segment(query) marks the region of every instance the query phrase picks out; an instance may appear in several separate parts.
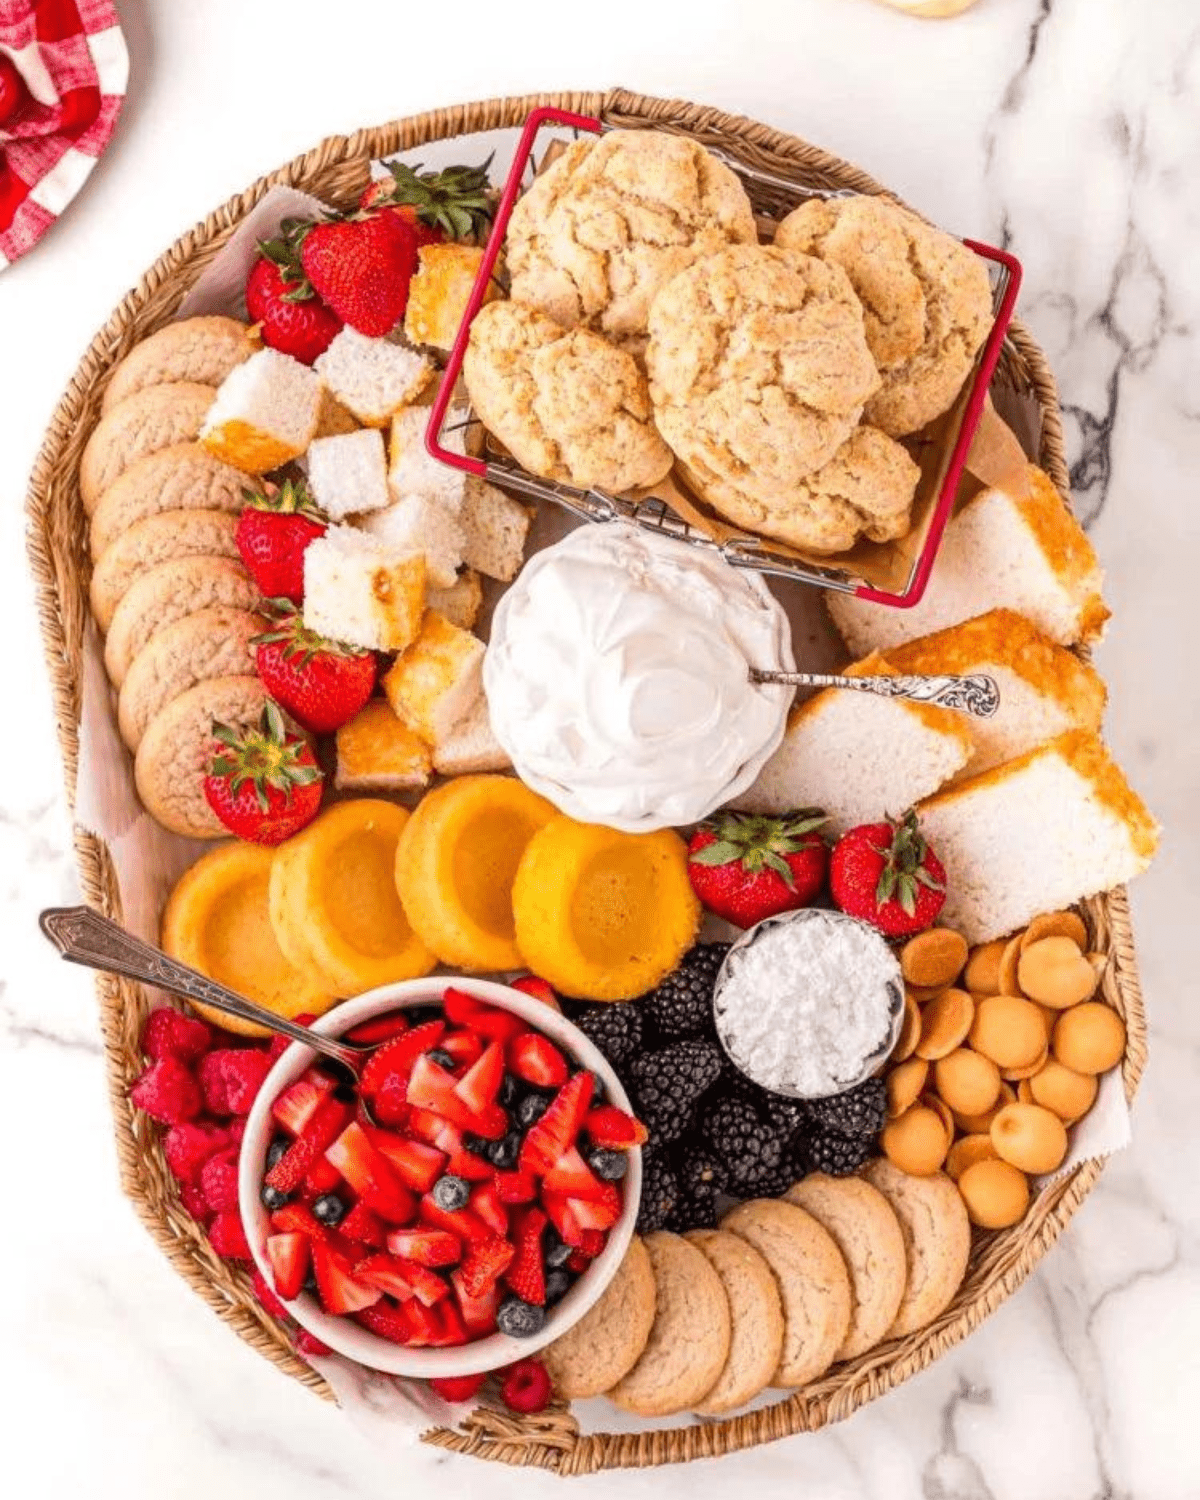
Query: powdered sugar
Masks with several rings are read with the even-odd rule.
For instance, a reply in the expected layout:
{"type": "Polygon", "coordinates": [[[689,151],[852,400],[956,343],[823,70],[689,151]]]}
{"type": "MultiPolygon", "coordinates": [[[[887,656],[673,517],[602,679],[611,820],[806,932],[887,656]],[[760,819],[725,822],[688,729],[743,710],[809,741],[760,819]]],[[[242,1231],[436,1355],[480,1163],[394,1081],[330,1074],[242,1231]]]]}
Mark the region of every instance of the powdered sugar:
{"type": "Polygon", "coordinates": [[[747,933],[731,950],[719,978],[715,1003],[716,1026],[723,1046],[738,1069],[768,1090],[798,1097],[822,1097],[842,1092],[867,1076],[890,1053],[903,1009],[903,991],[899,963],[882,936],[869,925],[840,913],[808,908],[769,919],[747,933]]]}

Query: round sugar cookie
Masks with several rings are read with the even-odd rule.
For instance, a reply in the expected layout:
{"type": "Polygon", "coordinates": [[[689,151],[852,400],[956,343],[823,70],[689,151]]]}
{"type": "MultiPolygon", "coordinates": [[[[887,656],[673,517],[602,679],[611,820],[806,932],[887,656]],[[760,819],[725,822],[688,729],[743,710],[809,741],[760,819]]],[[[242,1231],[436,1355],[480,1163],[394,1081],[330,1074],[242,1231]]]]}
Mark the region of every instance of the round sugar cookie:
{"type": "Polygon", "coordinates": [[[655,1281],[650,1255],[641,1239],[635,1235],[612,1281],[589,1311],[561,1337],[541,1351],[540,1357],[550,1376],[556,1394],[565,1399],[583,1399],[601,1395],[612,1388],[633,1368],[645,1349],[654,1321],[656,1304],[655,1281]]]}
{"type": "Polygon", "coordinates": [[[100,410],[107,412],[140,390],[170,382],[194,382],[218,387],[229,372],[253,353],[256,347],[247,324],[226,316],[208,315],[173,321],[140,341],[112,370],[100,410]]]}
{"type": "Polygon", "coordinates": [[[725,1231],[700,1229],[689,1232],[684,1237],[707,1257],[722,1280],[731,1310],[731,1345],[725,1365],[714,1386],[694,1408],[701,1415],[719,1415],[742,1407],[770,1383],[782,1353],[785,1323],[779,1291],[769,1265],[747,1240],[725,1231]]]}
{"type": "Polygon", "coordinates": [[[175,443],[137,460],[105,491],[91,517],[89,542],[93,561],[97,561],[113,543],[138,522],[165,511],[200,510],[220,510],[237,516],[246,505],[246,493],[259,490],[259,480],[223,463],[196,442],[175,443]]]}
{"type": "Polygon", "coordinates": [[[102,631],[107,631],[120,600],[136,580],[154,566],[184,557],[207,556],[239,559],[239,553],[236,543],[237,517],[221,510],[187,510],[178,512],[165,512],[138,522],[111,544],[95,564],[90,587],[90,600],[93,612],[102,631]]]}
{"type": "Polygon", "coordinates": [[[906,1173],[881,1157],[865,1165],[862,1175],[885,1197],[895,1213],[904,1237],[908,1266],[907,1285],[895,1320],[888,1332],[891,1337],[901,1337],[926,1326],[947,1307],[965,1276],[970,1248],[970,1225],[963,1199],[954,1183],[943,1171],[919,1177],[906,1173]]]}
{"type": "Polygon", "coordinates": [[[201,556],[177,558],[153,566],[132,583],[115,608],[105,642],[105,666],[115,687],[121,688],[134,660],[158,631],[175,621],[215,605],[253,611],[259,606],[262,597],[242,562],[226,557],[201,556]]]}
{"type": "Polygon", "coordinates": [[[195,440],[216,394],[214,386],[193,382],[174,382],[141,389],[104,413],[88,439],[80,461],[79,480],[80,495],[87,515],[91,516],[104,492],[128,467],[142,457],[173,444],[195,440]]]}

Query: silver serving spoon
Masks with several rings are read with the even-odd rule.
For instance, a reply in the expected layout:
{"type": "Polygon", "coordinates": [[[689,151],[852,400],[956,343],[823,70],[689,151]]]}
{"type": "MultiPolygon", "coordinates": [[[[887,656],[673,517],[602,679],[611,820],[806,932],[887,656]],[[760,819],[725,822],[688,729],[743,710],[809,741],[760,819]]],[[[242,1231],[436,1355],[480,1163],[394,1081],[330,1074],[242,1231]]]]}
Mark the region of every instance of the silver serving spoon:
{"type": "Polygon", "coordinates": [[[985,674],[953,675],[898,675],[846,676],[834,674],[765,671],[751,668],[751,680],[755,683],[805,687],[850,689],[888,697],[897,697],[964,712],[979,718],[991,717],[997,712],[1000,702],[1000,692],[996,680],[985,674]]]}
{"type": "Polygon", "coordinates": [[[119,974],[163,989],[187,1000],[199,1001],[227,1015],[257,1023],[273,1033],[308,1046],[348,1072],[356,1086],[366,1059],[383,1043],[356,1043],[330,1038],[269,1011],[128,933],[117,923],[86,906],[44,909],[38,919],[42,931],[66,960],[91,968],[119,974]]]}

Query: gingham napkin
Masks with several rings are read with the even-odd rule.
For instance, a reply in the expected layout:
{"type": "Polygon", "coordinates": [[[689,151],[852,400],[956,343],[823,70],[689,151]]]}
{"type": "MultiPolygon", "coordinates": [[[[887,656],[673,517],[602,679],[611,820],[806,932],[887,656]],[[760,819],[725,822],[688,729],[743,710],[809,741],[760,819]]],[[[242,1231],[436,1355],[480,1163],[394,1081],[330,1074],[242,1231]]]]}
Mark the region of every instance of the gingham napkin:
{"type": "Polygon", "coordinates": [[[112,0],[0,0],[0,51],[12,58],[31,96],[26,107],[0,127],[0,270],[32,248],[77,194],[112,135],[126,89],[129,55],[112,0]]]}

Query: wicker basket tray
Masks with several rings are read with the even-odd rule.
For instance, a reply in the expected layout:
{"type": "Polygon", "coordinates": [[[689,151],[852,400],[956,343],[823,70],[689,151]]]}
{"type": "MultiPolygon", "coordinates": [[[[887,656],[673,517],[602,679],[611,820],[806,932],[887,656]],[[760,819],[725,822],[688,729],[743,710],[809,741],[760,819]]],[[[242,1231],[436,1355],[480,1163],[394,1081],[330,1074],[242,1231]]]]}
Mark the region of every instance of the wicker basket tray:
{"type": "MultiPolygon", "coordinates": [[[[81,451],[95,421],[110,370],[134,344],[171,318],[181,298],[249,209],[276,183],[297,186],[334,205],[351,205],[367,183],[369,160],[464,133],[517,126],[534,107],[547,104],[620,123],[683,130],[767,169],[802,177],[817,186],[880,194],[886,190],[860,170],[786,133],[720,111],[618,91],[490,100],[412,117],[347,136],[332,137],[258,181],[180,238],[143,276],[90,344],[53,416],[29,484],[29,545],[68,795],[73,806],[78,763],[83,632],[88,615],[89,554],[77,480],[81,451]]],[[[967,1335],[1025,1279],[1093,1186],[1103,1165],[1090,1161],[1040,1192],[1021,1224],[977,1242],[967,1276],[951,1306],[936,1322],[914,1335],[887,1343],[769,1407],[723,1421],[630,1433],[582,1433],[569,1410],[560,1406],[528,1419],[482,1407],[459,1430],[437,1429],[426,1440],[457,1452],[574,1475],[610,1468],[647,1466],[719,1455],[838,1421],[921,1370],[967,1335]]],[[[152,1121],[129,1106],[126,1092],[142,1066],[138,1041],[147,999],[137,985],[107,975],[97,981],[113,1121],[122,1185],[148,1229],[182,1278],[252,1347],[321,1396],[332,1397],[324,1379],[293,1353],[285,1335],[259,1307],[246,1276],[218,1258],[179,1201],[152,1121]]],[[[1131,1099],[1145,1063],[1145,1023],[1126,893],[1118,890],[1084,904],[1094,947],[1112,955],[1103,983],[1103,997],[1125,1017],[1128,1038],[1122,1078],[1131,1099]]],[[[1055,383],[1044,356],[1022,325],[1012,323],[994,383],[1034,397],[1041,413],[1041,463],[1064,495],[1069,487],[1055,383]]],[[[92,834],[76,833],[77,858],[84,898],[103,912],[120,917],[119,896],[108,848],[92,834]]]]}

